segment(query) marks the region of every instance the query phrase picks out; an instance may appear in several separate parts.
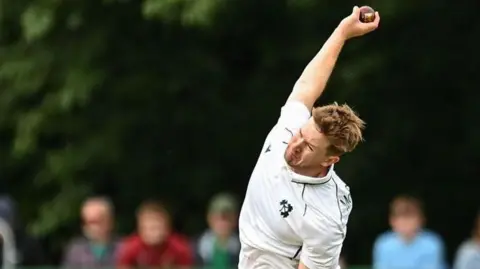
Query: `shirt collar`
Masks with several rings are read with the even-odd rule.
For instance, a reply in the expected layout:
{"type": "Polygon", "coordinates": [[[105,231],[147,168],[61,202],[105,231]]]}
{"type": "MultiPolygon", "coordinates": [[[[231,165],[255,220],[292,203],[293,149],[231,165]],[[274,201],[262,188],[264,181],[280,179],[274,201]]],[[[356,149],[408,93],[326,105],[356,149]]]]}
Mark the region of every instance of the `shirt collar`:
{"type": "Polygon", "coordinates": [[[334,169],[334,165],[332,164],[329,168],[327,174],[323,177],[312,177],[301,175],[296,173],[290,168],[286,162],[285,163],[286,170],[290,177],[292,182],[304,184],[315,184],[313,185],[319,184],[323,184],[327,182],[333,177],[334,169]]]}

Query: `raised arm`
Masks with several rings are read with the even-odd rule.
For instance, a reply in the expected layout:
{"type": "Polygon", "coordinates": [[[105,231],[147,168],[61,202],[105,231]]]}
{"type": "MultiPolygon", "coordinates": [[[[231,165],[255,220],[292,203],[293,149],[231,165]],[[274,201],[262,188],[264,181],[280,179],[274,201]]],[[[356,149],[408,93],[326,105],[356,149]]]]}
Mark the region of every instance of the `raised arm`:
{"type": "Polygon", "coordinates": [[[336,62],[346,40],[354,37],[361,36],[374,30],[378,27],[380,19],[378,12],[373,23],[364,23],[360,22],[360,9],[355,6],[351,15],[343,19],[334,31],[317,54],[306,67],[294,86],[293,90],[287,101],[294,100],[302,102],[310,111],[315,102],[320,96],[324,90],[328,80],[332,72],[336,62]]]}

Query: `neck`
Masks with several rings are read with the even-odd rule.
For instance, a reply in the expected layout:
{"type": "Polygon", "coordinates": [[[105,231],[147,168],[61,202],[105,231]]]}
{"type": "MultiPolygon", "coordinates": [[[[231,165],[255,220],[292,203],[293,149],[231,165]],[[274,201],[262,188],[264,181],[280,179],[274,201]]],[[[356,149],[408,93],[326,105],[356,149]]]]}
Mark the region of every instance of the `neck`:
{"type": "Polygon", "coordinates": [[[323,177],[327,175],[329,169],[330,168],[326,167],[321,166],[323,167],[305,168],[297,168],[291,167],[291,168],[295,173],[306,176],[311,177],[323,177]]]}
{"type": "Polygon", "coordinates": [[[417,235],[419,233],[413,233],[415,234],[407,235],[400,235],[404,242],[405,241],[407,243],[409,243],[413,241],[417,235]]]}
{"type": "Polygon", "coordinates": [[[217,235],[216,238],[217,242],[221,245],[226,245],[229,240],[230,236],[228,235],[217,235]]]}
{"type": "Polygon", "coordinates": [[[92,240],[90,241],[96,244],[103,245],[108,243],[109,242],[109,238],[101,238],[103,239],[98,239],[92,240]]]}
{"type": "Polygon", "coordinates": [[[104,237],[99,240],[100,243],[107,243],[111,241],[111,237],[112,236],[108,235],[104,237]]]}

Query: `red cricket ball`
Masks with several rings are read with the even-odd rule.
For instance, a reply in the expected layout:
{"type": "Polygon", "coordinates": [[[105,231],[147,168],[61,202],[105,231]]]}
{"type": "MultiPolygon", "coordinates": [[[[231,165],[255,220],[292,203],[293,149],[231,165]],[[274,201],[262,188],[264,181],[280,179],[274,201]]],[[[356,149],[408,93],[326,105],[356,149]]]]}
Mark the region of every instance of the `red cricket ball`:
{"type": "Polygon", "coordinates": [[[360,18],[359,18],[361,22],[366,23],[373,22],[375,19],[375,13],[374,9],[368,6],[363,6],[361,7],[360,8],[360,18]]]}

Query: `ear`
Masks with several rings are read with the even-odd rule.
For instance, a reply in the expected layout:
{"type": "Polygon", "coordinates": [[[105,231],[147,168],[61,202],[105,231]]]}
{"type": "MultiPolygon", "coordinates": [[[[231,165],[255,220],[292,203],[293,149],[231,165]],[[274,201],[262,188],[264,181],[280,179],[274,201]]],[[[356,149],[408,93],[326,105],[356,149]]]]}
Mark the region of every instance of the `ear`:
{"type": "Polygon", "coordinates": [[[213,217],[211,213],[207,213],[206,217],[208,225],[211,226],[213,223],[213,217]]]}
{"type": "Polygon", "coordinates": [[[390,215],[388,219],[390,227],[393,227],[395,221],[395,217],[394,217],[390,215]]]}
{"type": "Polygon", "coordinates": [[[420,216],[419,217],[421,227],[422,225],[423,227],[426,223],[426,218],[422,215],[420,216]]]}
{"type": "Polygon", "coordinates": [[[324,162],[323,161],[321,165],[325,167],[328,167],[336,163],[340,160],[340,157],[338,156],[328,156],[326,160],[324,162]]]}

